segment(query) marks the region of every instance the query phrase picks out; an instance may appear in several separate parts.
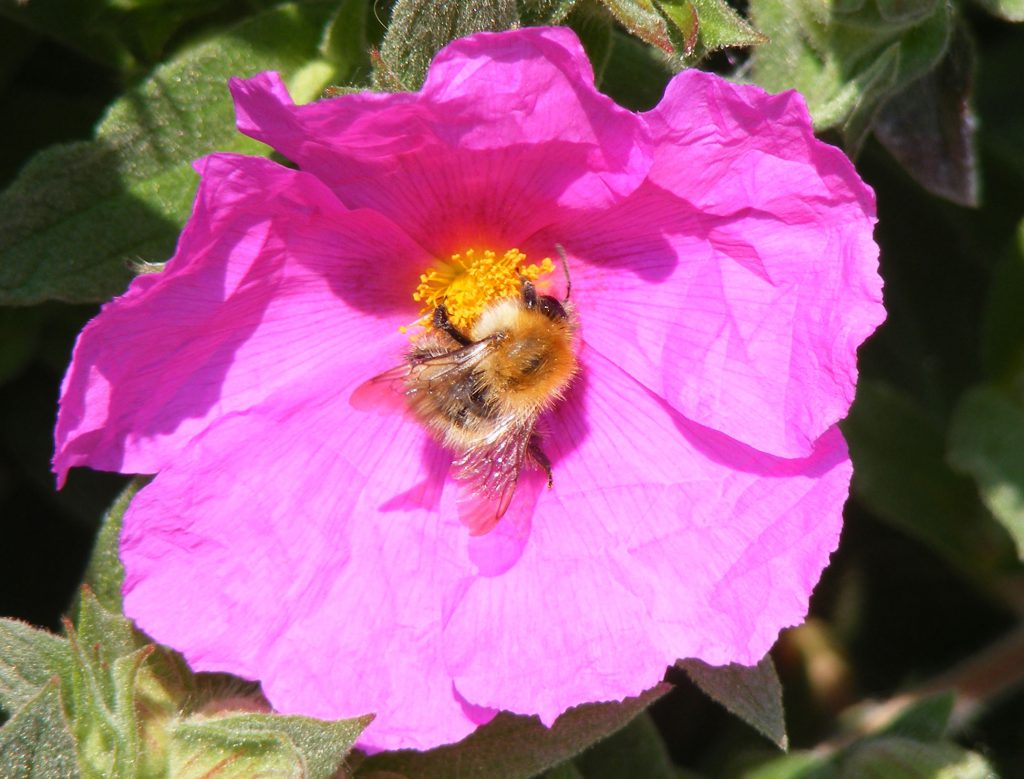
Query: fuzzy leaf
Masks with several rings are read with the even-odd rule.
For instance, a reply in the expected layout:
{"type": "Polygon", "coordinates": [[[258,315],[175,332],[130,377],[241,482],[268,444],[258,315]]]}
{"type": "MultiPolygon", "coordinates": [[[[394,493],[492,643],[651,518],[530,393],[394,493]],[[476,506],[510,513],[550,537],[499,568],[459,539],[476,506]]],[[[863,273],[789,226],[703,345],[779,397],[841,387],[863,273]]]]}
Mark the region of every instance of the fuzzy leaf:
{"type": "Polygon", "coordinates": [[[116,68],[127,68],[138,63],[123,39],[119,39],[118,32],[107,10],[106,0],[78,0],[72,3],[50,2],[25,2],[21,0],[0,0],[0,13],[14,21],[26,27],[60,42],[101,63],[116,68]]]}
{"type": "Polygon", "coordinates": [[[1024,558],[1024,409],[993,388],[978,388],[967,392],[954,414],[950,429],[949,459],[954,468],[973,477],[977,484],[983,501],[996,518],[1004,525],[1015,541],[1019,557],[1024,558]]]}
{"type": "Polygon", "coordinates": [[[594,745],[573,761],[580,775],[586,779],[619,779],[623,777],[643,777],[647,779],[674,779],[675,775],[671,759],[659,732],[648,714],[643,712],[623,729],[594,745]]]}
{"type": "Polygon", "coordinates": [[[143,644],[127,619],[119,613],[109,611],[102,606],[90,588],[83,586],[73,638],[83,646],[97,648],[104,664],[132,653],[143,644]]]}
{"type": "Polygon", "coordinates": [[[365,83],[369,81],[370,69],[369,45],[366,33],[368,7],[365,0],[342,0],[333,14],[319,46],[320,54],[334,65],[335,73],[334,77],[335,83],[365,83]]]}
{"type": "Polygon", "coordinates": [[[711,666],[698,660],[688,659],[677,663],[703,692],[768,738],[783,750],[788,748],[781,684],[770,655],[766,655],[755,667],[749,667],[735,664],[719,667],[711,666]]]}
{"type": "Polygon", "coordinates": [[[672,75],[667,63],[669,58],[656,49],[646,45],[634,37],[613,28],[611,33],[610,52],[606,66],[602,70],[601,90],[613,98],[617,103],[633,110],[648,110],[659,102],[672,75]]]}
{"type": "Polygon", "coordinates": [[[882,6],[875,2],[844,2],[833,5],[816,3],[811,0],[751,0],[750,13],[754,26],[771,40],[751,51],[753,80],[770,91],[796,88],[805,95],[817,130],[838,128],[848,150],[855,154],[866,137],[882,103],[912,82],[924,76],[940,61],[946,51],[952,27],[952,11],[946,0],[895,0],[882,6]]]}
{"type": "Polygon", "coordinates": [[[750,46],[769,42],[766,36],[757,31],[724,0],[693,0],[698,15],[700,31],[700,42],[708,53],[727,47],[750,46]]]}
{"type": "MultiPolygon", "coordinates": [[[[588,779],[578,767],[572,762],[568,762],[551,769],[543,774],[543,779],[588,779]]],[[[368,779],[379,779],[375,776],[368,779]]]]}
{"type": "Polygon", "coordinates": [[[743,774],[743,779],[838,779],[838,770],[830,764],[824,755],[811,752],[793,752],[767,761],[743,774]]]}
{"type": "Polygon", "coordinates": [[[928,545],[954,566],[971,576],[982,577],[1003,564],[1006,555],[1005,534],[979,503],[969,481],[952,471],[946,462],[943,435],[910,399],[885,385],[861,381],[850,414],[842,424],[854,465],[853,491],[879,518],[928,545]]]}
{"type": "Polygon", "coordinates": [[[136,775],[140,753],[139,732],[136,721],[135,681],[139,668],[152,651],[152,647],[144,647],[126,655],[115,654],[102,640],[88,645],[72,630],[68,631],[76,662],[69,679],[64,681],[69,687],[68,697],[75,739],[79,745],[79,757],[84,775],[91,777],[108,777],[112,779],[129,779],[136,775]]]}
{"type": "Polygon", "coordinates": [[[25,705],[55,676],[63,676],[69,673],[71,662],[71,651],[67,641],[48,632],[15,620],[1,619],[0,624],[0,708],[11,714],[25,705]]]}
{"type": "Polygon", "coordinates": [[[1024,221],[1019,223],[1013,245],[1003,255],[994,267],[990,284],[990,295],[984,317],[982,350],[983,360],[986,370],[995,379],[1013,386],[1024,380],[1024,318],[1020,314],[1020,304],[1024,297],[1024,221]]]}
{"type": "Polygon", "coordinates": [[[572,15],[572,26],[579,37],[593,68],[596,88],[601,89],[604,82],[605,74],[612,55],[615,35],[612,22],[608,14],[591,12],[584,10],[572,15]]]}
{"type": "Polygon", "coordinates": [[[702,29],[695,4],[689,0],[667,0],[663,2],[657,2],[655,6],[665,22],[670,41],[677,52],[681,53],[684,58],[695,57],[702,29]]]}
{"type": "Polygon", "coordinates": [[[623,26],[628,32],[649,44],[668,52],[673,52],[673,45],[670,39],[663,19],[651,0],[601,0],[602,3],[623,26]]]}
{"type": "Polygon", "coordinates": [[[882,733],[893,736],[898,736],[924,742],[938,741],[945,733],[955,702],[955,693],[947,691],[929,696],[916,701],[901,713],[883,729],[882,733]]]}
{"type": "Polygon", "coordinates": [[[1024,0],[978,0],[981,6],[985,8],[988,12],[1007,21],[1016,22],[1024,21],[1024,0]]]}
{"type": "Polygon", "coordinates": [[[564,23],[579,3],[578,0],[523,0],[519,2],[522,26],[535,26],[556,25],[564,23]]]}
{"type": "Polygon", "coordinates": [[[236,27],[186,49],[113,104],[98,127],[95,140],[51,147],[35,156],[11,186],[0,195],[0,304],[29,304],[48,299],[83,302],[104,300],[121,291],[132,276],[128,260],[167,258],[190,208],[197,180],[189,162],[210,150],[267,151],[263,146],[236,134],[226,81],[230,76],[250,74],[269,69],[282,70],[297,100],[315,98],[330,79],[331,70],[315,60],[328,5],[318,2],[287,4],[258,15],[236,27]]]}
{"type": "Polygon", "coordinates": [[[28,700],[0,730],[0,775],[6,779],[78,779],[79,773],[74,739],[71,734],[61,702],[60,682],[54,679],[43,687],[36,695],[28,700]]]}
{"type": "Polygon", "coordinates": [[[888,779],[992,779],[995,775],[992,766],[981,756],[948,742],[924,743],[906,738],[892,736],[866,739],[853,747],[839,762],[840,766],[839,779],[863,779],[867,777],[884,777],[888,779]]]}
{"type": "Polygon", "coordinates": [[[510,29],[518,25],[519,17],[515,0],[397,0],[393,7],[391,19],[380,50],[380,63],[374,77],[374,84],[378,89],[397,90],[416,90],[423,83],[429,63],[437,51],[453,39],[483,31],[500,31],[510,29]]]}
{"type": "Polygon", "coordinates": [[[769,40],[757,31],[724,0],[659,0],[655,6],[666,22],[670,38],[679,55],[688,63],[697,63],[709,54],[722,48],[748,46],[765,43],[769,40]]]}
{"type": "Polygon", "coordinates": [[[907,22],[921,19],[930,15],[934,10],[937,3],[936,0],[875,0],[880,15],[883,20],[891,22],[907,22]]]}
{"type": "Polygon", "coordinates": [[[621,729],[671,688],[665,684],[661,684],[642,695],[619,703],[587,704],[571,709],[560,717],[549,730],[535,717],[526,717],[503,713],[459,743],[424,752],[402,751],[383,753],[368,758],[359,768],[356,777],[372,776],[374,772],[391,772],[417,779],[445,779],[457,775],[462,779],[526,779],[573,757],[595,742],[621,729]]]}
{"type": "Polygon", "coordinates": [[[169,774],[177,779],[197,779],[215,775],[224,779],[246,779],[253,776],[268,776],[299,779],[328,779],[337,773],[358,736],[372,720],[372,716],[330,722],[301,717],[260,714],[243,714],[216,718],[193,717],[174,724],[171,735],[169,774]]]}
{"type": "Polygon", "coordinates": [[[916,180],[928,191],[962,205],[977,206],[979,202],[979,185],[975,146],[976,121],[971,103],[974,65],[973,48],[962,25],[958,25],[947,54],[937,67],[888,100],[873,124],[876,137],[916,180]]]}
{"type": "Polygon", "coordinates": [[[83,580],[91,589],[100,604],[111,611],[120,613],[122,606],[122,597],[121,592],[124,576],[123,566],[120,560],[118,551],[120,534],[123,516],[134,496],[149,480],[144,477],[137,477],[130,482],[107,511],[102,520],[83,580]]]}

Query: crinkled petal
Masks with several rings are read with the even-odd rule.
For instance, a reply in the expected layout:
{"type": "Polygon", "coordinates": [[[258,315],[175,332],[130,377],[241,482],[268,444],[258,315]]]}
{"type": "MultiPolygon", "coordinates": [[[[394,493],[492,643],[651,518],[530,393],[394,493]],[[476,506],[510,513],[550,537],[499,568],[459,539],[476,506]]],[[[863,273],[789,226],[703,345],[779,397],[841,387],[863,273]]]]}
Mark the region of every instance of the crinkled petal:
{"type": "Polygon", "coordinates": [[[648,182],[618,207],[583,215],[536,239],[542,244],[560,239],[573,255],[574,290],[588,344],[612,359],[689,418],[763,451],[785,457],[805,457],[813,451],[816,440],[846,414],[855,392],[857,348],[884,318],[874,242],[874,197],[839,150],[815,140],[802,100],[794,93],[772,97],[753,87],[740,87],[694,70],[674,78],[660,106],[648,115],[659,145],[648,182]]]}
{"type": "Polygon", "coordinates": [[[397,326],[414,318],[416,309],[409,296],[424,262],[422,251],[384,217],[369,211],[348,211],[315,177],[256,158],[217,154],[199,163],[202,178],[193,216],[180,241],[177,253],[163,272],[136,277],[126,294],[106,305],[80,336],[63,386],[53,466],[61,479],[76,464],[126,472],[153,473],[173,461],[183,445],[217,418],[252,407],[279,388],[325,369],[365,364],[366,356],[386,348],[399,354],[397,326]]]}
{"type": "Polygon", "coordinates": [[[459,691],[473,703],[540,715],[548,724],[564,710],[583,701],[620,699],[652,686],[678,657],[699,657],[711,663],[756,663],[773,644],[781,628],[799,623],[806,613],[809,595],[838,540],[851,469],[844,444],[837,428],[824,435],[810,458],[789,461],[765,455],[691,423],[594,350],[584,350],[585,370],[563,405],[549,416],[544,448],[553,461],[555,488],[540,494],[529,537],[516,564],[497,575],[480,575],[470,583],[445,627],[445,655],[459,691]]]}
{"type": "Polygon", "coordinates": [[[450,457],[428,440],[422,429],[401,416],[356,412],[346,401],[352,386],[326,382],[314,386],[285,388],[249,412],[230,415],[215,422],[135,497],[126,515],[120,553],[126,569],[125,611],[147,634],[180,650],[196,671],[224,671],[259,680],[277,712],[331,718],[377,713],[359,744],[367,749],[426,748],[461,739],[488,717],[457,696],[441,656],[440,639],[444,598],[470,571],[455,547],[466,533],[455,517],[444,522],[436,508],[450,457]]]}
{"type": "Polygon", "coordinates": [[[395,220],[429,251],[442,257],[470,246],[514,246],[545,225],[560,208],[604,207],[639,186],[649,166],[651,150],[644,121],[595,91],[591,69],[577,38],[570,30],[531,28],[498,35],[484,33],[454,42],[437,55],[421,93],[348,95],[304,106],[294,106],[275,73],[232,82],[240,130],[267,143],[327,183],[350,207],[371,207],[395,220]]]}
{"type": "Polygon", "coordinates": [[[427,748],[461,739],[498,709],[538,715],[547,724],[575,704],[633,696],[657,682],[678,657],[753,664],[784,628],[803,619],[812,589],[837,542],[850,476],[849,458],[836,424],[852,399],[856,348],[882,318],[872,195],[839,152],[816,141],[800,98],[733,86],[694,71],[678,76],[655,111],[632,115],[596,92],[584,52],[569,30],[528,29],[458,40],[438,55],[419,93],[352,95],[297,108],[273,73],[232,83],[240,129],[276,147],[302,169],[225,155],[207,159],[193,217],[166,272],[137,279],[82,334],[62,392],[55,469],[79,465],[158,474],[135,498],[124,519],[125,612],[153,637],[180,650],[196,670],[225,671],[260,680],[271,703],[281,712],[331,718],[376,713],[360,744],[366,749],[427,748]],[[409,342],[396,330],[417,316],[411,292],[434,259],[470,248],[523,248],[533,260],[559,243],[569,250],[583,369],[564,401],[540,421],[556,484],[549,491],[538,469],[522,474],[512,505],[492,533],[472,538],[457,518],[451,458],[409,414],[356,408],[352,390],[399,361],[409,342]]]}

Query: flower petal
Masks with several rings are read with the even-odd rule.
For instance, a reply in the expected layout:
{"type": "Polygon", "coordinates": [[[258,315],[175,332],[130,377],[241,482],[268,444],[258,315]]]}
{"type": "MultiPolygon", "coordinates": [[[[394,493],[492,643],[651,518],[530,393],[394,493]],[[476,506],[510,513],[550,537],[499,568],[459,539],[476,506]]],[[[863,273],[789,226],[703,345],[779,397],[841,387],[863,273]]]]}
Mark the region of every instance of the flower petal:
{"type": "Polygon", "coordinates": [[[785,457],[807,457],[814,449],[814,441],[846,414],[854,394],[857,348],[884,318],[873,231],[874,199],[841,152],[814,139],[803,101],[794,93],[772,97],[753,87],[739,87],[707,74],[689,70],[673,79],[661,104],[647,116],[659,144],[648,182],[617,208],[584,215],[538,241],[562,240],[574,257],[574,288],[587,342],[620,365],[689,418],[763,451],[785,457]]]}
{"type": "Polygon", "coordinates": [[[549,222],[559,208],[604,207],[639,186],[650,164],[650,148],[643,120],[596,91],[588,61],[574,33],[564,28],[529,28],[498,35],[484,33],[454,42],[437,55],[421,93],[348,95],[303,106],[292,105],[276,73],[231,82],[241,131],[269,144],[327,183],[349,207],[372,207],[404,227],[428,251],[442,257],[470,246],[512,247],[549,222]]]}
{"type": "Polygon", "coordinates": [[[182,237],[176,255],[163,272],[136,277],[126,294],[105,306],[79,337],[63,388],[56,434],[54,468],[62,481],[68,468],[78,465],[125,472],[154,473],[174,459],[181,447],[218,417],[252,407],[284,384],[305,382],[309,376],[329,369],[347,377],[347,368],[388,345],[398,361],[398,325],[416,318],[416,307],[408,296],[423,260],[421,251],[387,219],[368,211],[347,211],[316,178],[260,159],[218,154],[199,163],[202,179],[193,216],[182,237]]]}
{"type": "Polygon", "coordinates": [[[494,576],[480,575],[469,585],[445,627],[445,655],[459,691],[471,702],[539,715],[546,723],[580,701],[619,699],[636,694],[660,680],[666,665],[681,657],[697,657],[712,663],[756,663],[773,644],[781,628],[798,623],[805,616],[810,592],[837,543],[851,470],[841,436],[835,428],[822,438],[813,456],[804,460],[783,460],[759,453],[714,432],[693,425],[595,351],[586,350],[581,381],[549,419],[545,448],[554,466],[555,489],[540,495],[529,538],[515,566],[494,576]]]}
{"type": "Polygon", "coordinates": [[[366,749],[427,748],[461,739],[481,723],[481,712],[465,704],[454,691],[439,651],[445,592],[456,590],[470,568],[453,549],[466,533],[456,518],[443,522],[436,508],[450,457],[428,441],[421,428],[400,416],[367,414],[353,409],[331,383],[320,383],[301,392],[289,387],[247,413],[223,417],[185,449],[133,501],[125,517],[121,554],[126,569],[125,611],[147,634],[180,650],[196,671],[226,671],[260,681],[276,711],[330,719],[374,712],[378,717],[360,738],[366,749]]]}

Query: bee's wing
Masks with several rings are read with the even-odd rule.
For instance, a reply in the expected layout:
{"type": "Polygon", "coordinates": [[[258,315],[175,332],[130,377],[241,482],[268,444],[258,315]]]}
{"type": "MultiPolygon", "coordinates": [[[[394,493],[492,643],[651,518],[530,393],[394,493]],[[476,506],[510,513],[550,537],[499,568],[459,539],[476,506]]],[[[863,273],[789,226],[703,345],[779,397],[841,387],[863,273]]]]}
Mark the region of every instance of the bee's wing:
{"type": "Polygon", "coordinates": [[[410,369],[407,364],[403,364],[378,375],[359,385],[352,393],[348,399],[351,406],[361,411],[371,411],[385,413],[401,413],[407,408],[404,397],[405,391],[405,381],[410,369]]]}
{"type": "Polygon", "coordinates": [[[471,535],[483,535],[494,527],[508,509],[516,488],[525,461],[530,440],[533,434],[534,420],[516,420],[487,443],[470,449],[458,460],[453,463],[457,477],[461,482],[457,499],[460,521],[469,528],[471,535]]]}
{"type": "Polygon", "coordinates": [[[403,363],[368,380],[355,389],[349,399],[350,404],[358,410],[391,413],[402,413],[407,409],[406,396],[427,388],[430,382],[455,380],[458,376],[472,369],[494,346],[492,340],[486,339],[460,348],[438,354],[412,355],[403,363]]]}

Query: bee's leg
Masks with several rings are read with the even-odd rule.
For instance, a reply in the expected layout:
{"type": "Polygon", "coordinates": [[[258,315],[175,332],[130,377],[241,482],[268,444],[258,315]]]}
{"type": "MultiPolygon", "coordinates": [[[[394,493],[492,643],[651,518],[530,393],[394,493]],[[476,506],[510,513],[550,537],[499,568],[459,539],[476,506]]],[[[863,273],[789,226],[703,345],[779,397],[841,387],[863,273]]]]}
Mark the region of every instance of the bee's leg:
{"type": "Polygon", "coordinates": [[[553,486],[553,478],[550,460],[540,447],[538,439],[533,437],[528,445],[528,453],[539,466],[545,471],[547,478],[547,485],[550,490],[553,486]]]}
{"type": "Polygon", "coordinates": [[[449,318],[449,314],[443,302],[435,308],[432,323],[435,329],[443,331],[459,344],[463,346],[468,346],[473,343],[471,339],[466,336],[453,325],[449,318]]]}

